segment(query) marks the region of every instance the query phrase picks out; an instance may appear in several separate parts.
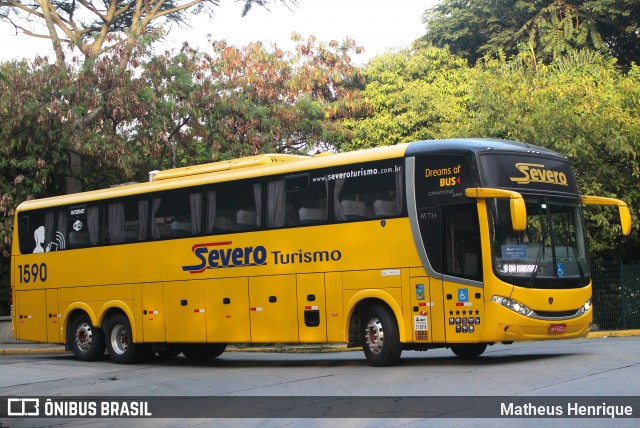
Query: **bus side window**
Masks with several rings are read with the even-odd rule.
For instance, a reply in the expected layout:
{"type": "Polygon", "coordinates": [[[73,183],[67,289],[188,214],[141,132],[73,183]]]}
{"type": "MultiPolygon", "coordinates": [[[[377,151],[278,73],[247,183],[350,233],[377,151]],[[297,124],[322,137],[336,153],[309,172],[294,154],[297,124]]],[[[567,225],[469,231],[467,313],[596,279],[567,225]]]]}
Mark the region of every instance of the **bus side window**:
{"type": "Polygon", "coordinates": [[[379,162],[355,166],[348,171],[342,171],[335,174],[339,177],[333,181],[334,188],[334,219],[339,222],[379,218],[397,217],[404,212],[404,205],[403,170],[402,165],[395,162],[379,162]]]}
{"type": "Polygon", "coordinates": [[[262,183],[243,181],[245,182],[221,183],[205,192],[205,206],[204,229],[206,234],[214,234],[256,230],[260,228],[262,224],[262,183]]]}
{"type": "Polygon", "coordinates": [[[152,198],[152,212],[151,237],[154,239],[161,239],[187,237],[198,236],[202,230],[202,211],[203,201],[202,194],[199,190],[193,189],[185,189],[163,192],[158,194],[152,198]]]}
{"type": "Polygon", "coordinates": [[[444,274],[477,280],[482,278],[482,268],[480,246],[479,222],[477,214],[476,204],[464,204],[460,205],[444,206],[441,211],[444,217],[443,239],[444,243],[443,250],[444,274]]]}
{"type": "Polygon", "coordinates": [[[99,245],[99,221],[100,209],[98,205],[82,205],[78,206],[70,206],[66,211],[60,210],[58,213],[58,230],[56,233],[56,240],[60,236],[64,236],[69,231],[67,236],[68,248],[81,248],[99,245]]]}
{"type": "Polygon", "coordinates": [[[31,253],[40,253],[54,251],[64,250],[67,243],[66,228],[67,223],[66,208],[55,210],[56,209],[31,211],[19,216],[18,235],[20,251],[24,254],[31,253]],[[56,221],[56,213],[57,215],[57,224],[56,221]]]}
{"type": "Polygon", "coordinates": [[[327,196],[328,188],[326,181],[313,182],[309,174],[297,174],[270,181],[267,185],[267,227],[271,228],[321,224],[326,223],[328,216],[327,196]]]}
{"type": "Polygon", "coordinates": [[[103,220],[102,238],[104,244],[114,244],[143,241],[147,239],[148,211],[148,202],[145,197],[131,197],[113,201],[106,204],[103,220]]]}

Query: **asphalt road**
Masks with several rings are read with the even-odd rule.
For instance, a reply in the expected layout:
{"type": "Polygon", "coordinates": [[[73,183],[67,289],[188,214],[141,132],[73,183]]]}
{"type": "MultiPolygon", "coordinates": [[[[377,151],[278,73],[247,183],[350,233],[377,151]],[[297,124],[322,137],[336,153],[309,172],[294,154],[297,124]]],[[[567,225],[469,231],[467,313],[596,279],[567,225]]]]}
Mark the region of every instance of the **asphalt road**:
{"type": "MultiPolygon", "coordinates": [[[[76,361],[70,354],[38,355],[0,355],[0,397],[131,397],[197,396],[202,397],[366,397],[453,397],[500,396],[513,397],[640,396],[640,337],[609,338],[520,343],[490,346],[481,358],[473,360],[461,360],[445,349],[423,352],[405,351],[400,365],[394,367],[374,368],[367,364],[361,351],[328,353],[279,353],[227,352],[217,359],[204,362],[194,362],[181,357],[158,359],[146,364],[134,365],[116,365],[107,360],[90,363],[76,361]]],[[[247,426],[294,426],[304,420],[304,426],[346,425],[338,419],[254,419],[246,420],[218,418],[215,425],[247,426]]],[[[0,419],[0,426],[85,426],[88,422],[77,419],[0,419]]],[[[612,423],[616,426],[637,426],[637,419],[545,419],[545,426],[570,426],[576,421],[581,426],[599,426],[612,423]]],[[[423,426],[426,420],[422,418],[403,419],[349,419],[347,426],[423,426]]],[[[131,426],[174,426],[176,421],[168,419],[140,420],[118,420],[118,425],[131,426]]],[[[471,424],[471,419],[428,419],[430,426],[455,426],[471,424]]],[[[526,419],[493,419],[489,426],[537,425],[526,419]]],[[[181,419],[178,426],[208,426],[211,420],[181,419]]],[[[105,419],[90,421],[93,426],[109,425],[105,419]]],[[[635,418],[640,417],[640,407],[633,409],[635,418]]]]}

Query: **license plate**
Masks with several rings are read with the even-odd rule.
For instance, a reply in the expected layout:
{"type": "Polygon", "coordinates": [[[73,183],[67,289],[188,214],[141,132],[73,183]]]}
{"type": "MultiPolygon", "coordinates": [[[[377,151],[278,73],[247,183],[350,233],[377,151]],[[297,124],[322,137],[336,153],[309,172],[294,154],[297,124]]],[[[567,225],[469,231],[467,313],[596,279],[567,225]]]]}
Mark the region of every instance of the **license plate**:
{"type": "Polygon", "coordinates": [[[549,333],[562,333],[566,332],[566,324],[551,324],[549,328],[549,333]]]}

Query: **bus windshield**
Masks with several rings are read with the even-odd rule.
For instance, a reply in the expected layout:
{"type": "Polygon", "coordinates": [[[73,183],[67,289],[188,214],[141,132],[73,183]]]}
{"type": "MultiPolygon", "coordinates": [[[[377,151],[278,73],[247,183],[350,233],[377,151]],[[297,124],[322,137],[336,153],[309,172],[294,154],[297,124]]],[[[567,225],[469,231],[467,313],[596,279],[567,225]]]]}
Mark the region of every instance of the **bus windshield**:
{"type": "Polygon", "coordinates": [[[527,229],[516,233],[512,228],[508,201],[496,199],[490,207],[492,226],[492,250],[494,270],[499,277],[509,283],[530,288],[574,288],[586,286],[590,278],[585,231],[581,209],[577,202],[538,198],[525,197],[527,213],[527,229]]]}

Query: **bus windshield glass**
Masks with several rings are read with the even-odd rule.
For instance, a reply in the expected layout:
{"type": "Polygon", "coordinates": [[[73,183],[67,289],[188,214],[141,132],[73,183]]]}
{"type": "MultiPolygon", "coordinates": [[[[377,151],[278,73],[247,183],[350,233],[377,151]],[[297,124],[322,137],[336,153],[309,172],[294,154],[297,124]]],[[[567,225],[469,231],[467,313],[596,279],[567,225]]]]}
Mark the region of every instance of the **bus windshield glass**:
{"type": "Polygon", "coordinates": [[[509,283],[530,288],[573,288],[587,286],[590,277],[585,232],[581,210],[577,202],[556,200],[547,198],[535,198],[525,197],[527,213],[527,227],[525,231],[516,232],[512,228],[508,201],[499,199],[490,204],[490,217],[492,221],[492,247],[494,270],[499,277],[509,283]]]}

